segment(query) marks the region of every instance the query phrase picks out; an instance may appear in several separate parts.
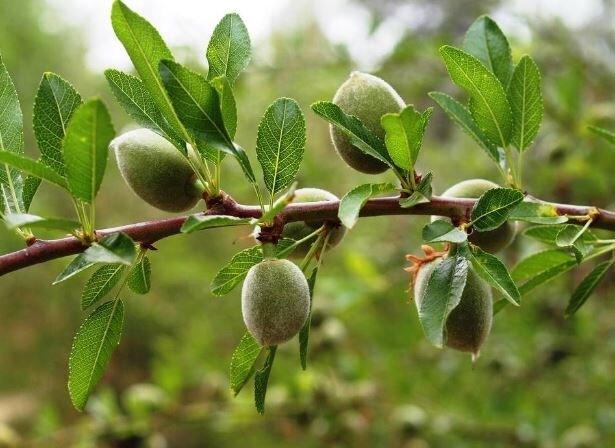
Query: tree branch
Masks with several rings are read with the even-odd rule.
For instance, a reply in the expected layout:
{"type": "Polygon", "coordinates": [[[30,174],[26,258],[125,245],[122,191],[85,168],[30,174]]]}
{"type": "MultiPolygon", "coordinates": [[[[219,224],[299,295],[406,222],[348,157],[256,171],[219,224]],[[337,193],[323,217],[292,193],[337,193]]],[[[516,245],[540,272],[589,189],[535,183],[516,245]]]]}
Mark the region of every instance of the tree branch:
{"type": "MultiPolygon", "coordinates": [[[[408,208],[400,208],[397,197],[378,198],[369,200],[360,212],[361,217],[393,215],[436,215],[459,219],[469,216],[476,200],[472,199],[438,197],[434,196],[431,201],[408,208]]],[[[55,240],[37,240],[27,248],[0,256],[0,276],[23,268],[55,259],[83,252],[88,247],[73,236],[55,240]]],[[[179,233],[186,216],[161,220],[144,222],[96,231],[99,237],[116,232],[123,232],[139,243],[146,245],[179,233]]],[[[291,204],[284,209],[280,216],[283,222],[323,220],[337,220],[339,201],[291,204]]],[[[538,201],[555,207],[558,214],[583,219],[590,215],[593,219],[591,227],[615,231],[615,212],[592,207],[553,203],[538,201]]],[[[225,195],[222,201],[217,202],[204,213],[209,215],[222,214],[245,218],[259,218],[261,213],[259,206],[237,204],[231,197],[225,195]]]]}

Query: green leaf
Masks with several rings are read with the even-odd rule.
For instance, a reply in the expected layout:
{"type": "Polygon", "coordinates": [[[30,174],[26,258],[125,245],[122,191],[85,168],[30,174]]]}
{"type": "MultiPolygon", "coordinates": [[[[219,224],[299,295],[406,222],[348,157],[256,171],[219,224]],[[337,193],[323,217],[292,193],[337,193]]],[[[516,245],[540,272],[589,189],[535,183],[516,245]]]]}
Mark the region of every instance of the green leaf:
{"type": "Polygon", "coordinates": [[[449,221],[441,220],[440,219],[426,225],[423,229],[422,234],[423,241],[426,243],[448,242],[455,243],[462,243],[467,241],[467,233],[453,226],[449,221]]]}
{"type": "Polygon", "coordinates": [[[126,113],[140,125],[152,130],[171,142],[183,152],[185,153],[185,144],[172,127],[167,122],[158,108],[153,96],[142,81],[138,78],[129,74],[113,69],[108,69],[104,73],[113,94],[126,113]]]}
{"type": "Polygon", "coordinates": [[[68,389],[74,407],[78,410],[83,410],[92,391],[102,376],[115,348],[119,343],[122,330],[124,315],[124,306],[122,301],[118,299],[104,303],[99,307],[85,320],[75,336],[69,361],[69,374],[68,389]]]}
{"type": "Polygon", "coordinates": [[[440,49],[440,53],[446,65],[450,76],[454,83],[466,90],[471,97],[469,110],[474,120],[490,140],[503,148],[509,143],[512,130],[511,110],[504,89],[498,79],[475,57],[459,49],[449,46],[445,46],[440,49]]]}
{"type": "Polygon", "coordinates": [[[567,224],[562,226],[556,236],[555,240],[555,244],[559,247],[567,247],[573,245],[583,234],[587,229],[577,225],[571,224],[567,224]]]}
{"type": "Polygon", "coordinates": [[[185,131],[175,112],[160,78],[159,71],[160,60],[173,60],[173,55],[156,29],[145,19],[131,10],[123,2],[116,0],[112,8],[112,25],[115,33],[126,50],[146,88],[150,93],[159,110],[173,129],[186,140],[185,131]]]}
{"type": "Polygon", "coordinates": [[[615,263],[613,259],[604,261],[595,266],[589,274],[582,280],[573,293],[569,303],[565,311],[565,316],[570,317],[574,315],[588,299],[608,271],[615,263]]]}
{"type": "Polygon", "coordinates": [[[591,251],[591,246],[587,246],[582,236],[587,230],[587,228],[582,227],[571,224],[565,224],[555,237],[555,242],[556,246],[572,250],[579,264],[585,256],[591,251]]]}
{"type": "Polygon", "coordinates": [[[311,109],[349,137],[353,145],[366,154],[371,156],[383,162],[393,169],[397,168],[389,155],[384,142],[372,132],[355,116],[344,113],[340,107],[331,102],[321,101],[311,105],[311,109]]]}
{"type": "Polygon", "coordinates": [[[81,96],[71,84],[56,74],[47,72],[43,76],[39,85],[34,105],[33,127],[38,146],[42,155],[41,162],[51,168],[61,176],[65,176],[65,169],[64,158],[62,150],[63,142],[68,124],[74,112],[82,103],[81,96]]]}
{"type": "MultiPolygon", "coordinates": [[[[213,294],[219,296],[225,295],[234,289],[235,286],[242,282],[250,268],[263,260],[262,246],[259,245],[240,251],[231,258],[230,262],[219,271],[211,282],[210,289],[213,294]]],[[[278,257],[288,256],[292,252],[291,247],[296,241],[286,238],[282,238],[278,243],[276,247],[276,253],[278,257]]]]}
{"type": "Polygon", "coordinates": [[[470,260],[475,270],[479,276],[502,294],[504,298],[514,305],[519,306],[520,304],[521,295],[505,265],[496,257],[484,251],[475,245],[472,250],[472,256],[470,260]]]}
{"type": "Polygon", "coordinates": [[[351,229],[357,221],[362,208],[370,198],[390,192],[395,191],[396,187],[390,183],[380,183],[378,184],[366,184],[360,185],[351,190],[342,197],[338,211],[338,216],[342,223],[347,229],[351,229]]]}
{"type": "Polygon", "coordinates": [[[554,205],[538,203],[536,202],[523,201],[513,208],[510,213],[509,218],[511,220],[515,220],[524,221],[537,224],[560,224],[565,222],[569,219],[565,216],[558,215],[557,209],[554,205]]]}
{"type": "Polygon", "coordinates": [[[497,77],[503,86],[507,86],[513,72],[513,64],[510,46],[506,37],[495,21],[487,16],[481,16],[472,24],[466,33],[463,44],[464,50],[478,59],[497,77]]]}
{"type": "Polygon", "coordinates": [[[55,285],[64,281],[93,266],[95,263],[91,261],[83,253],[75,257],[57,277],[51,285],[55,285]]]}
{"type": "Polygon", "coordinates": [[[212,281],[210,287],[211,291],[214,295],[221,296],[228,293],[245,278],[249,269],[253,266],[262,261],[263,257],[261,246],[255,246],[239,252],[232,257],[229,263],[218,272],[212,281]]]}
{"type": "Polygon", "coordinates": [[[237,110],[235,98],[233,92],[232,87],[227,78],[223,77],[216,77],[209,82],[215,88],[218,93],[222,117],[225,128],[232,140],[235,137],[237,125],[237,110]]]}
{"type": "Polygon", "coordinates": [[[226,130],[220,105],[220,100],[217,90],[201,75],[171,60],[162,60],[159,67],[162,81],[170,97],[174,108],[180,120],[196,145],[198,150],[204,158],[216,164],[219,150],[232,153],[233,144],[226,130]]]}
{"type": "Polygon", "coordinates": [[[546,250],[532,255],[524,259],[514,267],[511,273],[513,279],[517,285],[521,294],[525,294],[540,285],[571,269],[577,265],[576,260],[567,253],[560,250],[546,250]]]}
{"type": "Polygon", "coordinates": [[[230,366],[230,385],[233,396],[237,396],[243,387],[248,381],[254,373],[256,361],[258,360],[259,356],[265,347],[260,346],[250,333],[246,332],[241,339],[232,356],[230,366]]]}
{"type": "Polygon", "coordinates": [[[588,126],[588,129],[595,134],[599,136],[604,140],[611,144],[615,145],[615,133],[609,131],[605,129],[595,126],[588,126]]]}
{"type": "MultiPolygon", "coordinates": [[[[524,230],[523,235],[549,245],[557,246],[556,240],[557,236],[564,227],[561,225],[539,225],[535,226],[531,226],[524,230]]],[[[598,239],[590,230],[586,230],[581,237],[585,243],[590,244],[598,239]]]]}
{"type": "Polygon", "coordinates": [[[500,154],[496,144],[489,139],[474,120],[471,114],[464,105],[448,95],[440,92],[430,92],[429,95],[458,126],[475,140],[491,159],[497,163],[500,163],[500,154]]]}
{"type": "Polygon", "coordinates": [[[259,124],[256,145],[257,158],[262,168],[266,187],[273,196],[283,190],[293,182],[301,164],[305,147],[305,121],[300,108],[295,100],[288,98],[279,98],[269,106],[259,124]]]}
{"type": "Polygon", "coordinates": [[[233,216],[217,215],[210,215],[196,214],[188,217],[181,227],[181,233],[189,233],[208,228],[226,227],[231,226],[245,225],[249,224],[251,220],[248,218],[238,218],[233,216]]]}
{"type": "MultiPolygon", "coordinates": [[[[0,156],[11,155],[18,156],[23,153],[23,117],[16,89],[1,57],[0,58],[0,156]]],[[[20,213],[25,211],[23,200],[23,180],[21,174],[5,162],[0,168],[0,203],[4,206],[2,211],[5,215],[14,212],[20,213]]]]}
{"type": "MultiPolygon", "coordinates": [[[[0,162],[10,166],[20,171],[24,172],[41,179],[45,180],[62,188],[68,190],[68,185],[65,179],[54,171],[54,170],[40,162],[29,158],[19,154],[6,151],[0,151],[0,162]]],[[[0,174],[0,179],[5,179],[4,175],[0,174]]]]}
{"type": "Polygon", "coordinates": [[[224,16],[215,28],[206,51],[206,55],[209,65],[208,79],[210,80],[219,76],[226,76],[232,86],[238,76],[245,68],[249,63],[251,56],[251,45],[248,31],[239,15],[235,13],[231,13],[224,16]]]}
{"type": "Polygon", "coordinates": [[[494,188],[484,193],[474,205],[471,216],[472,224],[475,230],[479,232],[483,232],[493,230],[499,227],[506,222],[512,208],[522,201],[524,197],[523,193],[517,189],[499,188],[494,188]]]}
{"type": "Polygon", "coordinates": [[[77,198],[87,203],[93,203],[102,182],[106,167],[108,155],[108,147],[115,134],[111,118],[103,102],[97,98],[85,102],[75,111],[66,131],[66,136],[64,142],[64,154],[67,178],[71,193],[77,198]]]}
{"type": "Polygon", "coordinates": [[[118,232],[102,237],[99,241],[92,244],[83,254],[86,261],[94,263],[109,263],[113,264],[118,263],[129,266],[133,263],[136,256],[135,242],[124,233],[118,232]]]}
{"type": "Polygon", "coordinates": [[[101,267],[94,272],[87,282],[82,292],[81,299],[81,306],[82,310],[85,310],[105,297],[112,290],[114,286],[118,284],[124,270],[125,266],[121,264],[109,264],[101,267]]]}
{"type": "Polygon", "coordinates": [[[299,338],[300,350],[299,348],[300,360],[301,366],[304,371],[307,367],[307,353],[309,344],[309,340],[311,321],[311,315],[313,304],[313,298],[315,285],[318,272],[318,267],[315,267],[312,272],[308,280],[308,284],[310,293],[310,310],[307,319],[299,333],[299,338]]]}
{"type": "Polygon", "coordinates": [[[127,283],[130,290],[137,294],[146,294],[150,291],[151,285],[151,266],[149,258],[150,257],[144,256],[141,261],[134,266],[129,275],[127,283]]]}
{"type": "MultiPolygon", "coordinates": [[[[23,191],[22,196],[24,207],[24,211],[27,212],[30,208],[33,199],[41,183],[41,179],[30,175],[28,175],[25,180],[23,186],[23,191]]],[[[0,199],[0,204],[2,202],[0,199]]],[[[1,204],[0,207],[1,210],[1,204]]]]}
{"type": "Polygon", "coordinates": [[[409,172],[413,171],[415,165],[420,151],[425,130],[433,112],[433,108],[429,108],[423,113],[418,112],[413,105],[409,105],[398,113],[390,113],[386,114],[381,117],[381,124],[385,131],[385,143],[389,154],[394,163],[399,167],[409,172]]]}
{"type": "Polygon", "coordinates": [[[540,127],[544,108],[540,85],[541,78],[539,70],[537,66],[530,56],[526,55],[521,58],[515,69],[507,92],[509,101],[512,111],[513,127],[511,139],[512,144],[520,151],[524,151],[534,140],[540,127]]]}
{"type": "Polygon", "coordinates": [[[430,172],[423,176],[417,187],[411,194],[409,197],[400,198],[399,203],[401,208],[409,208],[421,203],[429,202],[432,197],[432,173],[430,172]]]}
{"type": "Polygon", "coordinates": [[[264,414],[265,410],[265,401],[269,378],[277,350],[277,346],[272,346],[268,348],[268,354],[263,367],[255,373],[255,390],[254,388],[255,406],[259,414],[264,414]]]}
{"type": "Polygon", "coordinates": [[[454,256],[445,259],[436,266],[429,277],[419,311],[419,318],[425,334],[430,343],[441,349],[446,341],[446,320],[453,309],[458,305],[465,287],[468,271],[468,260],[460,256],[454,256]]]}
{"type": "Polygon", "coordinates": [[[30,214],[15,214],[6,215],[5,222],[8,229],[14,229],[27,226],[32,229],[37,228],[42,228],[56,230],[62,230],[73,234],[76,230],[81,228],[81,224],[75,221],[58,218],[47,218],[30,214]]]}

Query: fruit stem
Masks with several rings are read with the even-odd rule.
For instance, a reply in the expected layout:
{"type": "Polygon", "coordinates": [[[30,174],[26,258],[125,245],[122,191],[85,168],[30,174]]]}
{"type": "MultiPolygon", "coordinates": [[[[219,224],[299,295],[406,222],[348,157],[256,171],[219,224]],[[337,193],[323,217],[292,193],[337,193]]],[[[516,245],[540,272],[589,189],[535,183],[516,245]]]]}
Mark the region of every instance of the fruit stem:
{"type": "Polygon", "coordinates": [[[325,247],[322,243],[326,244],[328,240],[330,233],[326,226],[324,226],[323,230],[320,234],[317,239],[312,245],[310,249],[302,261],[300,265],[301,270],[305,271],[307,267],[313,258],[317,253],[321,247],[325,247]]]}
{"type": "Polygon", "coordinates": [[[269,242],[262,244],[263,257],[266,259],[271,259],[276,258],[276,245],[270,242],[269,242]]]}
{"type": "Polygon", "coordinates": [[[324,227],[320,227],[320,228],[303,238],[299,240],[295,241],[295,242],[279,252],[278,255],[279,258],[283,257],[292,252],[295,248],[304,243],[307,242],[312,239],[316,236],[322,231],[324,227]]]}

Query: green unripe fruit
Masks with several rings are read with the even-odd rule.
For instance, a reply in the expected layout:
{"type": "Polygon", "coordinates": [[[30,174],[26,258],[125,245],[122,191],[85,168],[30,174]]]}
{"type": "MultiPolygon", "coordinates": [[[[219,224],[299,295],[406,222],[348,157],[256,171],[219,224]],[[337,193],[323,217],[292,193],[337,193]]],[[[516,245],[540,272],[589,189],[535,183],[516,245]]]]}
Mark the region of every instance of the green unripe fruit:
{"type": "MultiPolygon", "coordinates": [[[[282,234],[282,238],[290,238],[297,241],[305,238],[323,225],[324,221],[298,221],[287,223],[284,227],[282,234]]],[[[303,188],[295,191],[294,202],[307,202],[338,201],[337,196],[325,190],[314,188],[303,188]]],[[[330,231],[327,250],[336,246],[343,238],[346,232],[346,228],[340,225],[330,231]]],[[[298,257],[305,257],[314,241],[308,241],[298,246],[293,252],[291,256],[298,257]]]]}
{"type": "Polygon", "coordinates": [[[263,346],[274,346],[289,340],[299,332],[308,317],[310,304],[310,296],[308,283],[302,271],[293,262],[283,259],[266,259],[249,269],[242,290],[242,310],[243,318],[247,328],[254,338],[263,346]]]}
{"type": "MultiPolygon", "coordinates": [[[[460,351],[472,353],[474,357],[478,356],[480,348],[490,332],[493,312],[492,293],[488,284],[479,277],[470,265],[468,271],[466,283],[459,304],[450,313],[446,322],[446,346],[460,351]]],[[[414,295],[416,307],[419,311],[429,278],[436,266],[441,262],[441,257],[421,265],[414,283],[414,295]]]]}
{"type": "MultiPolygon", "coordinates": [[[[397,113],[405,106],[405,102],[391,86],[380,78],[369,74],[358,72],[352,72],[348,80],[343,83],[337,91],[333,99],[333,103],[340,107],[345,113],[358,117],[369,130],[384,140],[385,132],[381,125],[381,116],[387,113],[397,113]]],[[[330,126],[331,139],[338,154],[349,166],[363,173],[372,174],[382,173],[388,169],[387,165],[371,156],[364,153],[359,149],[351,144],[350,138],[334,126],[330,126]]]]}
{"type": "Polygon", "coordinates": [[[182,212],[194,207],[202,197],[203,189],[194,171],[186,159],[174,145],[151,130],[143,128],[128,132],[118,137],[112,141],[110,146],[114,149],[119,169],[125,181],[138,196],[151,205],[165,211],[172,212],[182,212]]]}
{"type": "MultiPolygon", "coordinates": [[[[491,253],[499,252],[510,245],[514,239],[516,234],[516,222],[507,222],[495,230],[484,232],[473,232],[468,238],[470,242],[491,253]]],[[[491,189],[501,187],[497,184],[483,179],[471,179],[463,181],[452,186],[442,194],[443,197],[462,198],[479,198],[482,194],[491,189]]],[[[443,218],[440,217],[432,217],[432,221],[443,218]]]]}

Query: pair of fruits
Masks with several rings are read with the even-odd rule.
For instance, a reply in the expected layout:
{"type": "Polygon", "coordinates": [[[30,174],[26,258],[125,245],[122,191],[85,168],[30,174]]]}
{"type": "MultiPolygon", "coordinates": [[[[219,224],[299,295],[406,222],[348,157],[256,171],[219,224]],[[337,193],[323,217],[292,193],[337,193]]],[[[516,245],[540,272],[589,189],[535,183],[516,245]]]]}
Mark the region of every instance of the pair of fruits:
{"type": "MultiPolygon", "coordinates": [[[[192,149],[188,146],[188,155],[184,155],[167,140],[148,129],[136,129],[115,139],[112,144],[122,176],[135,193],[149,204],[165,211],[178,212],[190,209],[201,199],[204,190],[189,162],[188,157],[193,157],[192,149]]],[[[277,345],[290,339],[297,334],[307,319],[310,307],[310,296],[307,281],[302,271],[290,260],[266,259],[249,270],[242,291],[242,311],[247,328],[260,344],[266,346],[277,345]]],[[[284,228],[282,237],[302,240],[323,225],[323,221],[290,222],[284,228]]],[[[336,201],[338,197],[322,189],[306,188],[295,191],[295,201],[303,202],[336,201]]],[[[338,226],[330,229],[327,249],[337,245],[345,234],[345,227],[338,226]]],[[[313,241],[308,241],[299,245],[294,252],[294,256],[306,256],[313,241]]]]}

